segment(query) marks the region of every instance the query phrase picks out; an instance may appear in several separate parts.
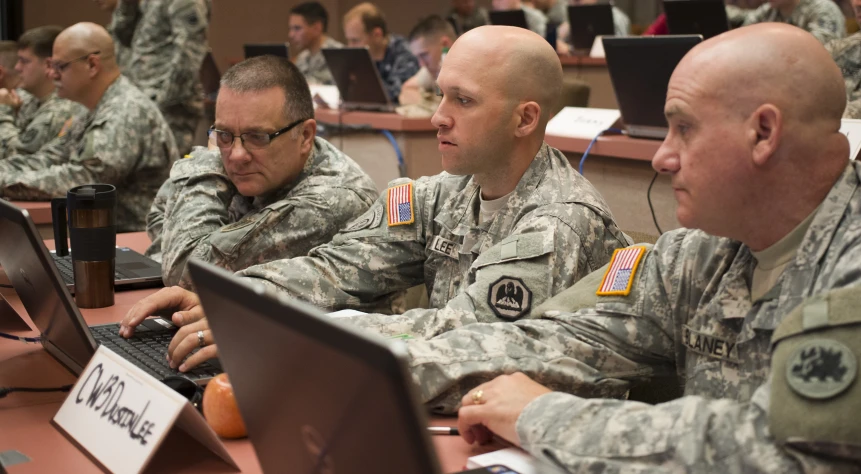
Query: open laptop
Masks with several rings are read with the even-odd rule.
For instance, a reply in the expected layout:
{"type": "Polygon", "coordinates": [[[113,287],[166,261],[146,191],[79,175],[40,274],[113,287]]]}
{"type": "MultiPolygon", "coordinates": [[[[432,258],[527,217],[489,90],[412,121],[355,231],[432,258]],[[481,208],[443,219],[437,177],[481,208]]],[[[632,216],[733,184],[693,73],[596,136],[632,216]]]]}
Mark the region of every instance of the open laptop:
{"type": "MultiPolygon", "coordinates": [[[[115,265],[115,290],[124,290],[161,287],[163,283],[161,265],[157,262],[129,248],[119,246],[116,250],[115,265]]],[[[71,293],[75,293],[73,264],[71,254],[63,257],[57,256],[56,252],[52,250],[50,254],[53,259],[62,279],[71,293]]]]}
{"type": "MultiPolygon", "coordinates": [[[[178,329],[169,321],[161,318],[148,318],[136,330],[134,337],[127,340],[118,335],[119,324],[107,324],[88,327],[55,266],[27,211],[0,200],[0,234],[5,239],[0,248],[0,263],[31,319],[41,333],[41,342],[45,350],[73,373],[79,375],[92,357],[98,345],[104,345],[159,380],[179,373],[167,366],[166,355],[169,342],[178,329]]],[[[211,361],[185,375],[202,384],[221,371],[219,361],[211,361]]]]}
{"type": "Polygon", "coordinates": [[[189,269],[219,348],[220,359],[229,375],[238,405],[263,472],[337,473],[341,474],[386,473],[437,474],[442,471],[426,429],[428,425],[408,370],[405,347],[401,343],[359,331],[328,317],[314,307],[267,293],[256,283],[244,281],[221,269],[192,259],[189,269]]]}
{"type": "Polygon", "coordinates": [[[521,28],[528,29],[525,13],[522,9],[515,9],[513,10],[505,10],[489,11],[489,18],[492,25],[498,25],[519,27],[521,28]]]}
{"type": "Polygon", "coordinates": [[[388,95],[376,66],[373,61],[367,48],[324,48],[322,51],[330,71],[337,86],[342,100],[342,107],[346,109],[352,109],[382,111],[394,111],[394,106],[388,95]]]}
{"type": "Polygon", "coordinates": [[[243,46],[245,59],[247,59],[258,56],[271,55],[290,59],[289,58],[289,47],[287,43],[275,43],[271,44],[244,44],[243,46]]]}
{"type": "Polygon", "coordinates": [[[608,4],[597,4],[593,5],[572,5],[568,7],[568,15],[571,39],[571,42],[575,50],[579,50],[590,51],[595,41],[596,36],[611,36],[615,35],[615,27],[613,18],[612,5],[608,4]]]}
{"type": "Polygon", "coordinates": [[[603,42],[609,72],[623,121],[630,136],[634,137],[662,139],[667,136],[668,126],[664,113],[664,108],[669,80],[675,68],[688,51],[703,40],[699,35],[679,36],[631,37],[604,37],[603,42]]]}
{"type": "Polygon", "coordinates": [[[724,0],[664,0],[663,3],[670,34],[677,35],[698,34],[707,39],[728,31],[728,20],[725,7],[724,0]]]}

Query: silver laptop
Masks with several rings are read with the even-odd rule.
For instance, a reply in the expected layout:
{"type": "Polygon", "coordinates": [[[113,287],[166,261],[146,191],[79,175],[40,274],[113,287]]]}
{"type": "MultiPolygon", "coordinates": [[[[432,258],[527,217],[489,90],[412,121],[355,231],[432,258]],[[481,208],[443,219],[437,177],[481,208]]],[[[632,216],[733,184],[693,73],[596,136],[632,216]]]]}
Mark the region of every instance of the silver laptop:
{"type": "MultiPolygon", "coordinates": [[[[4,239],[0,249],[0,263],[31,319],[41,333],[40,340],[45,350],[76,375],[80,375],[99,345],[104,345],[159,380],[179,373],[168,366],[165,355],[170,342],[177,329],[171,322],[162,318],[151,318],[146,320],[136,329],[134,337],[126,340],[118,335],[119,324],[107,324],[88,327],[55,266],[27,211],[0,199],[0,234],[4,239]]],[[[199,383],[204,383],[221,371],[218,361],[214,360],[184,375],[199,383]]]]}
{"type": "Polygon", "coordinates": [[[247,59],[258,56],[271,55],[289,59],[289,45],[286,43],[275,43],[271,44],[244,44],[243,46],[245,59],[247,59]]]}
{"type": "MultiPolygon", "coordinates": [[[[129,248],[119,246],[116,250],[115,269],[115,290],[124,290],[163,287],[163,282],[161,271],[161,264],[129,248]]],[[[57,255],[55,251],[51,249],[50,254],[64,282],[71,293],[75,293],[73,264],[71,254],[61,257],[57,255]]]]}
{"type": "Polygon", "coordinates": [[[389,97],[378,70],[371,57],[367,48],[324,48],[322,51],[339,92],[342,99],[342,108],[352,110],[393,111],[395,107],[392,101],[398,99],[389,97]]]}
{"type": "Polygon", "coordinates": [[[353,329],[330,318],[314,307],[266,293],[261,286],[238,278],[222,269],[192,259],[189,269],[219,348],[220,359],[230,378],[238,405],[262,469],[266,472],[329,473],[347,474],[384,473],[438,474],[442,471],[426,429],[428,425],[407,367],[406,350],[400,341],[391,341],[353,329]]]}
{"type": "Polygon", "coordinates": [[[664,108],[669,80],[675,68],[688,51],[702,41],[702,35],[683,35],[679,36],[637,37],[602,37],[607,65],[623,121],[630,136],[635,137],[658,139],[664,139],[668,132],[668,125],[664,113],[664,108]]]}

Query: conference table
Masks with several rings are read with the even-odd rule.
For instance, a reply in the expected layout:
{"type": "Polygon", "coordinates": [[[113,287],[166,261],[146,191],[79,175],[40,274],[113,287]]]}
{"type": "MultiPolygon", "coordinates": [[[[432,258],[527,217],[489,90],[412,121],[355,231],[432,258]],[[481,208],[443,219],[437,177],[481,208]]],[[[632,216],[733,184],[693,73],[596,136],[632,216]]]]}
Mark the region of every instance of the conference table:
{"type": "Polygon", "coordinates": [[[43,238],[52,238],[53,236],[51,205],[50,201],[11,201],[11,203],[20,208],[27,210],[38,230],[43,238]]]}
{"type": "Polygon", "coordinates": [[[439,174],[442,170],[436,135],[438,129],[432,125],[429,117],[421,118],[409,118],[390,112],[346,111],[335,109],[318,108],[315,112],[315,118],[323,127],[323,136],[339,149],[356,161],[372,178],[380,191],[386,188],[389,181],[401,177],[417,178],[439,174]]]}
{"type": "MultiPolygon", "coordinates": [[[[652,236],[658,235],[647,200],[647,191],[655,173],[650,161],[661,145],[661,140],[631,138],[626,135],[607,135],[598,139],[589,154],[584,165],[583,174],[598,190],[608,204],[620,228],[625,231],[631,231],[652,236]]],[[[669,177],[661,174],[655,182],[651,195],[657,221],[663,231],[681,227],[675,215],[676,203],[669,177]]],[[[575,169],[579,167],[579,162],[592,139],[546,135],[545,140],[548,144],[564,152],[575,169]]]]}
{"type": "MultiPolygon", "coordinates": [[[[94,461],[50,423],[67,394],[61,393],[13,393],[0,400],[0,453],[15,449],[28,457],[30,461],[6,468],[10,474],[61,472],[87,473],[103,472],[94,461]]],[[[0,339],[0,387],[53,387],[75,383],[75,377],[38,345],[0,339]]],[[[233,472],[227,465],[207,453],[189,438],[181,433],[174,438],[168,438],[148,468],[148,472],[233,472]]],[[[496,442],[480,447],[468,445],[458,436],[434,436],[433,441],[445,473],[462,470],[468,457],[506,447],[503,442],[496,442]]],[[[137,301],[157,290],[136,290],[116,293],[114,307],[80,310],[89,325],[118,322],[137,301]]],[[[224,440],[225,447],[244,473],[262,472],[249,439],[224,440]]],[[[118,234],[117,244],[143,252],[149,243],[146,233],[118,234]]],[[[38,334],[34,331],[15,331],[9,315],[0,311],[0,331],[33,336],[38,334]]],[[[26,314],[13,289],[0,288],[0,293],[20,315],[26,314]]],[[[454,426],[455,418],[440,418],[431,419],[431,424],[439,426],[454,426]]],[[[9,284],[4,274],[0,273],[0,281],[9,284]]],[[[53,241],[47,240],[45,245],[53,249],[53,241]]]]}
{"type": "Polygon", "coordinates": [[[564,76],[578,79],[590,85],[590,92],[589,107],[597,108],[618,109],[618,105],[607,66],[605,58],[594,58],[586,56],[559,56],[564,76]]]}

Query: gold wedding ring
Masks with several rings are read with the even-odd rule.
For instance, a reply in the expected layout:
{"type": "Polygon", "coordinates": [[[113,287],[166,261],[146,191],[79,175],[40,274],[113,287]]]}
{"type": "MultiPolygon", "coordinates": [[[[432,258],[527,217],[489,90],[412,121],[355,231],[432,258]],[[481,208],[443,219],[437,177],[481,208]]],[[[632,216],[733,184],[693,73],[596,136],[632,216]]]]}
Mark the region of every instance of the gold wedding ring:
{"type": "Polygon", "coordinates": [[[199,347],[201,348],[205,347],[206,344],[204,338],[204,333],[202,330],[198,330],[200,331],[197,331],[198,343],[199,347]]]}
{"type": "Polygon", "coordinates": [[[484,402],[483,397],[483,390],[478,390],[472,394],[472,398],[473,404],[478,405],[482,404],[484,402]]]}

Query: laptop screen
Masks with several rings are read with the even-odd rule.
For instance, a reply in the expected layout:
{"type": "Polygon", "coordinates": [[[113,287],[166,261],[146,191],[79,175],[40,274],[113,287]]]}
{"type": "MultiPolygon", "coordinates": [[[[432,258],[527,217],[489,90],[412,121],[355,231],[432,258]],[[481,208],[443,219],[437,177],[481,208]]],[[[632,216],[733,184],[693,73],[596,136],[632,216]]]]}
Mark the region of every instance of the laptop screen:
{"type": "Polygon", "coordinates": [[[243,46],[245,59],[247,59],[258,56],[271,55],[290,59],[289,58],[289,46],[285,43],[278,43],[274,44],[246,44],[243,46]]]}
{"type": "Polygon", "coordinates": [[[524,11],[521,9],[517,9],[513,10],[498,10],[489,12],[489,17],[491,21],[491,24],[496,25],[511,26],[523,28],[528,28],[524,11]]]}
{"type": "Polygon", "coordinates": [[[604,4],[598,5],[573,5],[568,7],[568,12],[571,38],[571,42],[576,50],[588,50],[592,48],[596,36],[613,36],[615,33],[615,29],[612,11],[612,5],[604,4]]]}
{"type": "Polygon", "coordinates": [[[0,264],[6,273],[33,322],[41,333],[43,346],[77,375],[81,372],[95,352],[96,344],[50,257],[29,216],[26,212],[0,198],[0,233],[3,237],[4,245],[0,245],[0,264]]]}
{"type": "Polygon", "coordinates": [[[674,35],[691,34],[698,34],[707,39],[728,31],[728,21],[724,3],[724,0],[664,0],[664,7],[667,17],[667,22],[670,33],[674,35]]]}
{"type": "Polygon", "coordinates": [[[189,268],[219,348],[219,357],[230,378],[239,407],[264,472],[408,473],[439,473],[438,464],[425,430],[427,425],[419,409],[402,356],[384,339],[362,334],[337,322],[310,306],[276,299],[221,269],[192,260],[189,268]]]}
{"type": "Polygon", "coordinates": [[[375,64],[372,60],[370,54],[366,48],[347,48],[333,49],[323,48],[322,52],[345,105],[354,104],[375,105],[387,105],[391,103],[384,88],[375,64]]]}
{"type": "Polygon", "coordinates": [[[700,36],[691,35],[687,36],[638,37],[623,38],[607,37],[603,39],[608,69],[624,123],[628,126],[639,126],[654,127],[666,129],[668,125],[664,115],[664,108],[669,80],[675,68],[688,51],[703,40],[700,36]]]}

